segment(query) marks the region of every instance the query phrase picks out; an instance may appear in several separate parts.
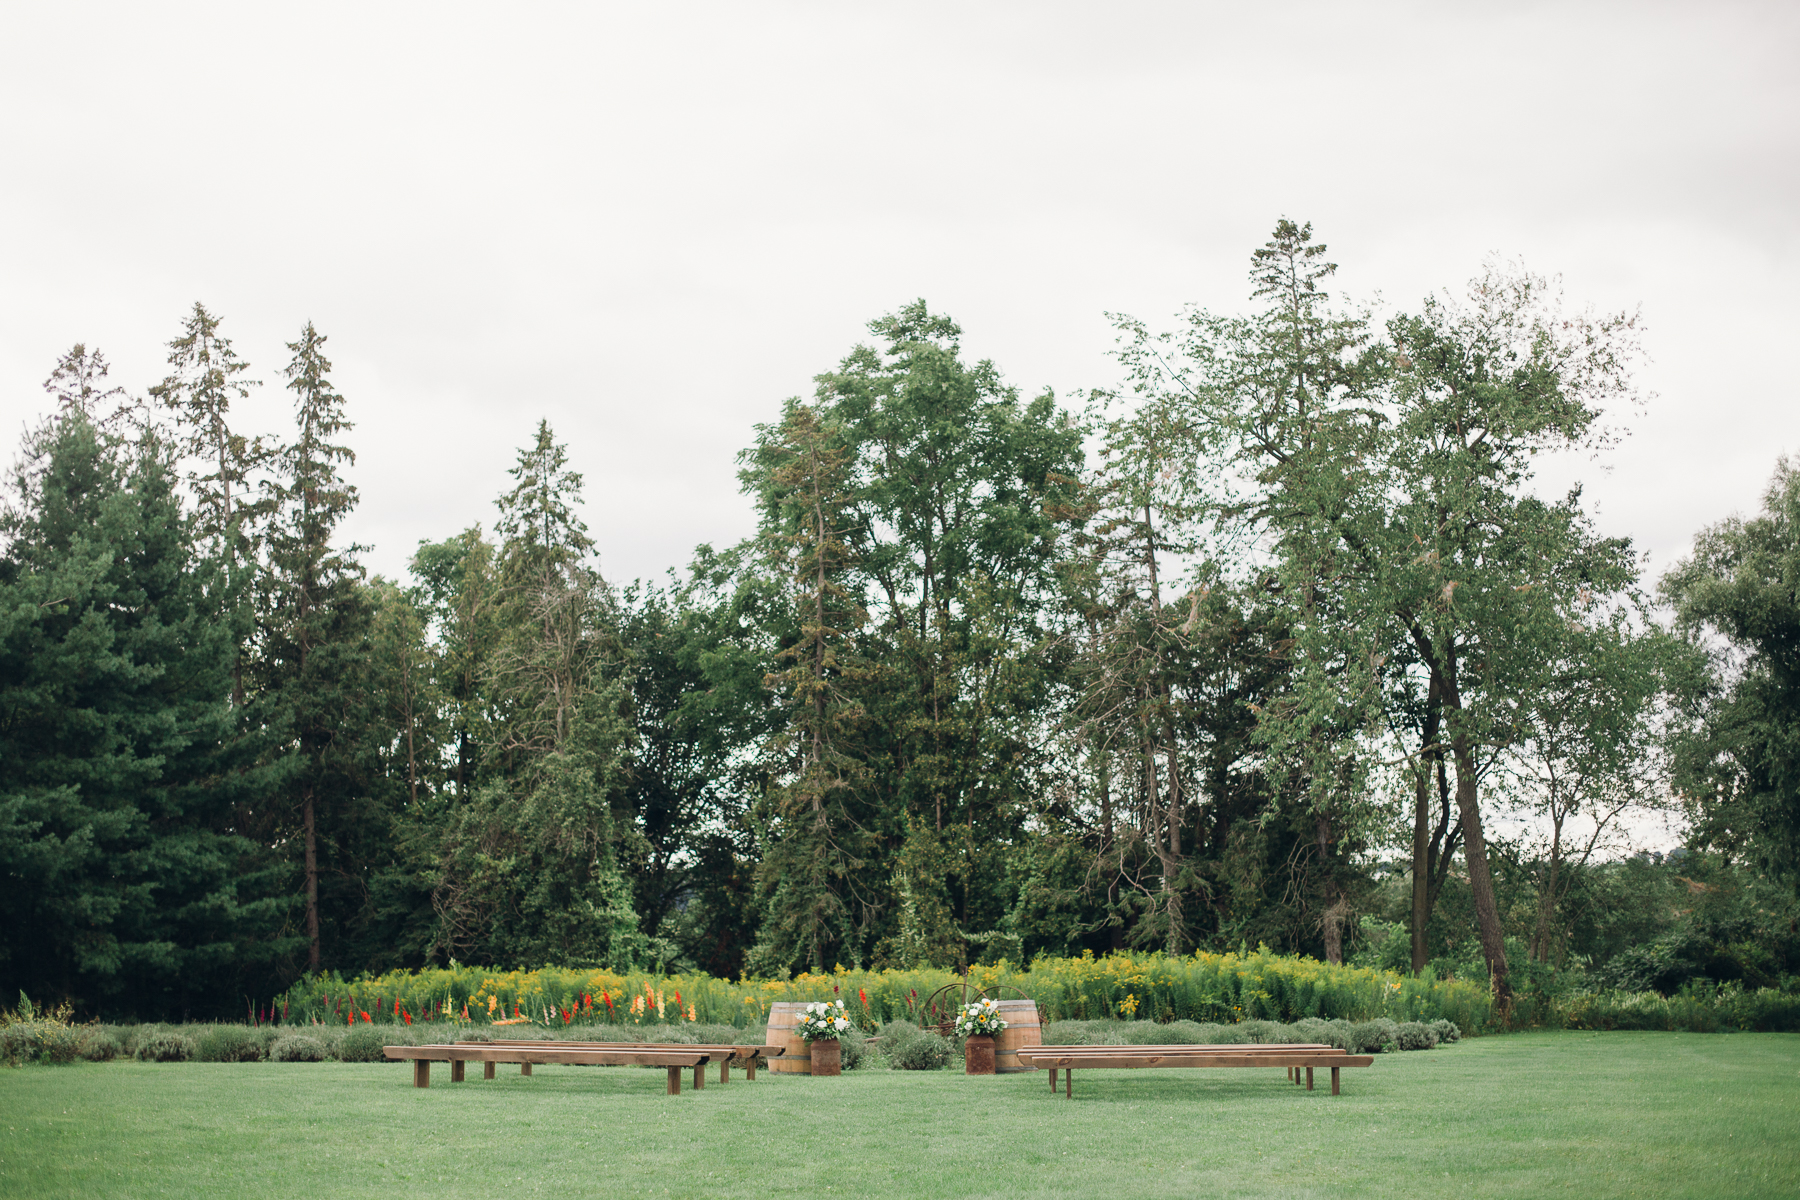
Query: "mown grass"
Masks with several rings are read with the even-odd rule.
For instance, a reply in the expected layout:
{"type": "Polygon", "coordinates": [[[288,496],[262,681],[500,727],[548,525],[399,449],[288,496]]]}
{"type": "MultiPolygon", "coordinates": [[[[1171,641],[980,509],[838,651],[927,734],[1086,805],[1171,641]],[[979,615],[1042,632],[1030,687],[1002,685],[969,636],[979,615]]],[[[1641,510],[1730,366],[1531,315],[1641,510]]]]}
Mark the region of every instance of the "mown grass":
{"type": "Polygon", "coordinates": [[[1043,1074],[970,1079],[951,1072],[858,1071],[833,1080],[768,1075],[667,1098],[662,1071],[541,1067],[528,1079],[503,1066],[497,1080],[451,1085],[440,1066],[428,1091],[412,1089],[407,1069],[389,1065],[116,1063],[0,1070],[0,1196],[301,1196],[305,1197],[516,1194],[733,1197],[844,1194],[950,1197],[1125,1196],[1679,1196],[1800,1196],[1800,1035],[1558,1032],[1481,1038],[1430,1051],[1379,1056],[1371,1069],[1346,1071],[1343,1096],[1291,1087],[1276,1070],[1078,1072],[1073,1102],[1051,1096],[1043,1074]]]}

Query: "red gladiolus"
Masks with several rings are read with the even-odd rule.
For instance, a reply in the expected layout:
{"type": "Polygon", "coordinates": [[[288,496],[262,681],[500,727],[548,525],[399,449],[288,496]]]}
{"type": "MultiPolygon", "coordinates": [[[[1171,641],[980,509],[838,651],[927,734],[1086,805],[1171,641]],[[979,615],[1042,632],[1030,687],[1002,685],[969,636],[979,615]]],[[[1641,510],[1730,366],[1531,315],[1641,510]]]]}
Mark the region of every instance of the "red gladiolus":
{"type": "Polygon", "coordinates": [[[394,1003],[394,1014],[397,1016],[401,1015],[401,1007],[400,1002],[396,996],[394,1003]]]}
{"type": "Polygon", "coordinates": [[[365,1023],[372,1023],[372,1019],[367,1011],[362,1011],[360,1014],[365,1023]]]}
{"type": "Polygon", "coordinates": [[[564,1007],[561,1012],[566,1025],[570,1023],[572,1019],[571,1010],[564,1007]]]}
{"type": "Polygon", "coordinates": [[[411,1026],[412,1020],[409,1013],[402,1013],[405,1021],[406,1025],[411,1026]]]}
{"type": "Polygon", "coordinates": [[[868,999],[864,990],[859,987],[858,992],[859,998],[861,1003],[864,1008],[868,1008],[868,999]]]}
{"type": "Polygon", "coordinates": [[[674,992],[674,999],[676,1008],[680,1009],[682,1006],[681,994],[677,988],[674,992]]]}
{"type": "Polygon", "coordinates": [[[515,999],[514,1012],[514,1018],[521,1016],[518,1002],[515,999]]]}
{"type": "Polygon", "coordinates": [[[834,995],[840,994],[840,989],[839,985],[834,984],[834,995]]]}
{"type": "Polygon", "coordinates": [[[466,1001],[462,1008],[461,1015],[461,1020],[469,1020],[468,1010],[466,1001]]]}

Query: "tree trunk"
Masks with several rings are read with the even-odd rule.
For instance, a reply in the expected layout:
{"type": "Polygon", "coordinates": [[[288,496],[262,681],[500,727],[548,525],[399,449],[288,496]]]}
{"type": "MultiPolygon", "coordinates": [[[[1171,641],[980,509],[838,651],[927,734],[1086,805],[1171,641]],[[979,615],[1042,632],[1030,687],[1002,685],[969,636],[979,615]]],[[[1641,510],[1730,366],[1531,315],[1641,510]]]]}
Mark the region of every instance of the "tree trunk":
{"type": "Polygon", "coordinates": [[[1460,818],[1465,862],[1468,869],[1483,955],[1488,965],[1496,1013],[1503,1022],[1509,1017],[1513,997],[1504,946],[1504,936],[1498,913],[1479,812],[1476,765],[1473,748],[1465,737],[1457,736],[1451,741],[1457,776],[1456,795],[1460,818]]]}
{"type": "Polygon", "coordinates": [[[1560,834],[1565,815],[1557,805],[1557,797],[1552,794],[1552,812],[1553,830],[1547,872],[1540,877],[1537,924],[1530,953],[1538,962],[1549,962],[1550,933],[1557,904],[1560,881],[1560,834]]]}
{"type": "Polygon", "coordinates": [[[1329,908],[1322,915],[1322,929],[1326,959],[1330,964],[1341,965],[1343,960],[1342,926],[1349,913],[1348,899],[1340,893],[1329,908]]]}
{"type": "Polygon", "coordinates": [[[1429,832],[1430,763],[1425,763],[1417,777],[1415,789],[1415,815],[1412,852],[1411,959],[1411,971],[1416,975],[1423,970],[1428,960],[1427,929],[1430,913],[1429,832]]]}
{"type": "Polygon", "coordinates": [[[1331,896],[1331,902],[1322,914],[1321,927],[1327,961],[1335,965],[1341,965],[1343,960],[1342,941],[1342,927],[1349,914],[1349,902],[1340,883],[1331,874],[1331,830],[1329,818],[1318,814],[1315,818],[1315,833],[1321,867],[1327,872],[1327,894],[1331,896]]]}
{"type": "Polygon", "coordinates": [[[1416,776],[1415,813],[1412,854],[1411,966],[1415,975],[1423,970],[1428,960],[1427,928],[1435,897],[1432,878],[1434,865],[1429,804],[1434,768],[1441,764],[1441,752],[1435,745],[1439,732],[1441,708],[1435,678],[1428,688],[1426,717],[1421,734],[1421,755],[1416,776]]]}
{"type": "Polygon", "coordinates": [[[318,875],[315,806],[311,788],[306,791],[303,808],[306,910],[306,926],[309,943],[308,960],[309,973],[317,973],[321,966],[320,926],[318,900],[318,875]]]}

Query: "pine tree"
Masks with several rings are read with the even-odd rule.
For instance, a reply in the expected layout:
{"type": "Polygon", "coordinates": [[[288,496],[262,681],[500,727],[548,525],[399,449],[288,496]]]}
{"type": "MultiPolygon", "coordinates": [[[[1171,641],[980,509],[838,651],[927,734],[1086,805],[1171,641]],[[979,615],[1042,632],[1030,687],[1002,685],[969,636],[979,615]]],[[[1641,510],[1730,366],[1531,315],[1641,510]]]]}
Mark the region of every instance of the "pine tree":
{"type": "MultiPolygon", "coordinates": [[[[445,824],[433,903],[439,915],[435,952],[496,962],[541,962],[628,967],[645,956],[644,940],[620,864],[619,842],[634,835],[624,811],[631,733],[625,687],[604,668],[619,657],[608,588],[587,560],[594,546],[578,514],[582,482],[546,421],[540,422],[532,446],[520,452],[512,488],[499,500],[501,544],[494,573],[491,650],[482,656],[477,684],[485,740],[475,783],[445,824]]],[[[446,583],[481,564],[474,546],[457,555],[428,555],[446,583]]]]}
{"type": "Polygon", "coordinates": [[[358,726],[369,715],[361,679],[368,643],[370,610],[355,545],[333,545],[358,496],[341,471],[354,463],[354,453],[339,440],[353,427],[345,415],[345,401],[329,381],[324,337],[308,322],[297,342],[287,344],[294,357],[284,372],[295,398],[296,438],[273,454],[267,572],[260,615],[257,671],[263,720],[279,733],[289,761],[277,824],[299,818],[308,971],[319,971],[324,961],[320,890],[322,842],[338,840],[320,833],[353,824],[366,790],[359,743],[374,732],[358,726]]]}
{"type": "Polygon", "coordinates": [[[255,847],[234,832],[233,808],[243,779],[229,695],[234,652],[229,628],[217,618],[221,565],[197,553],[165,455],[152,437],[132,445],[98,432],[77,405],[29,437],[3,525],[8,544],[0,560],[0,873],[11,882],[0,890],[0,987],[79,1001],[84,1007],[155,1017],[210,1010],[211,998],[267,986],[271,958],[286,948],[273,934],[281,901],[264,893],[255,847]]]}
{"type": "Polygon", "coordinates": [[[852,554],[846,542],[850,452],[841,429],[826,425],[816,407],[790,400],[779,427],[763,427],[756,457],[760,470],[746,472],[746,482],[758,488],[765,513],[765,554],[790,586],[797,637],[778,654],[788,665],[764,680],[789,708],[789,724],[775,744],[777,780],[762,805],[765,835],[760,876],[766,914],[752,962],[775,970],[801,961],[814,971],[825,969],[825,954],[850,942],[853,896],[868,832],[858,826],[849,798],[862,783],[858,757],[847,743],[866,716],[861,698],[872,672],[855,654],[852,638],[868,615],[844,581],[852,554]]]}

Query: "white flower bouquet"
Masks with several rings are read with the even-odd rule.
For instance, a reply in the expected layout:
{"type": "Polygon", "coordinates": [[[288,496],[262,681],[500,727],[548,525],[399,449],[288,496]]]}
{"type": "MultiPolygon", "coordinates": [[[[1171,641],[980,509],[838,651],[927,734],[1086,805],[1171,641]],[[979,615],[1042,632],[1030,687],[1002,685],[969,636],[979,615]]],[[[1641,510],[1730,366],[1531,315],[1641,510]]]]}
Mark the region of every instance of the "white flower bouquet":
{"type": "Polygon", "coordinates": [[[962,1008],[956,1019],[955,1032],[960,1036],[991,1036],[1007,1028],[1007,1022],[1001,1017],[998,1001],[985,998],[962,1008]]]}
{"type": "Polygon", "coordinates": [[[850,1026],[842,1001],[830,1002],[813,1002],[808,1004],[793,1029],[793,1034],[810,1043],[819,1040],[839,1038],[850,1026]]]}

